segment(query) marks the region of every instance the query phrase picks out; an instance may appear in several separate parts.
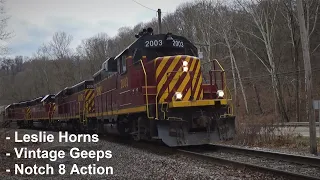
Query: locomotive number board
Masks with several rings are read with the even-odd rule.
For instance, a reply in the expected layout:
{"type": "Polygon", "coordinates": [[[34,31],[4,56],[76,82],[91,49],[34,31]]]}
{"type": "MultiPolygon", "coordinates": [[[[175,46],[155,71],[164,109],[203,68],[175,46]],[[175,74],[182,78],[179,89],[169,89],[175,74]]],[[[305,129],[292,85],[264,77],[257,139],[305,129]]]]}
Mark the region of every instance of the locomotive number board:
{"type": "Polygon", "coordinates": [[[146,40],[144,43],[144,47],[147,48],[164,47],[169,47],[184,48],[184,42],[181,40],[176,39],[170,40],[154,39],[150,39],[152,40],[146,40]]]}

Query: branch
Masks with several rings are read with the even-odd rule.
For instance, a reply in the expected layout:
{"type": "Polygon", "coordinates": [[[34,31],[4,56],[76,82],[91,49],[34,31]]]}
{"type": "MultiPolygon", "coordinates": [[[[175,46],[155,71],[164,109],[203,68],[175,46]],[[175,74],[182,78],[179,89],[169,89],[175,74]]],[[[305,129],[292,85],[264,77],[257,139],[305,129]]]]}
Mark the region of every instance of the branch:
{"type": "Polygon", "coordinates": [[[320,44],[318,44],[311,53],[311,54],[315,53],[315,52],[320,46],[320,44]]]}
{"type": "Polygon", "coordinates": [[[240,30],[238,28],[237,32],[238,31],[249,34],[250,35],[251,35],[260,40],[263,42],[265,42],[265,40],[260,37],[256,35],[251,32],[240,30]]]}
{"type": "Polygon", "coordinates": [[[238,39],[238,41],[241,46],[247,50],[251,51],[258,59],[265,67],[270,74],[271,72],[270,68],[266,65],[266,64],[263,59],[258,56],[252,49],[246,46],[242,43],[239,35],[237,31],[236,32],[238,39]]]}
{"type": "MultiPolygon", "coordinates": [[[[317,22],[318,16],[319,4],[317,1],[317,7],[316,8],[314,20],[313,25],[313,27],[308,37],[310,40],[310,37],[313,33],[315,29],[317,22]]],[[[308,17],[307,17],[308,19],[310,18],[308,17]]],[[[308,21],[309,23],[309,20],[308,21]]]]}

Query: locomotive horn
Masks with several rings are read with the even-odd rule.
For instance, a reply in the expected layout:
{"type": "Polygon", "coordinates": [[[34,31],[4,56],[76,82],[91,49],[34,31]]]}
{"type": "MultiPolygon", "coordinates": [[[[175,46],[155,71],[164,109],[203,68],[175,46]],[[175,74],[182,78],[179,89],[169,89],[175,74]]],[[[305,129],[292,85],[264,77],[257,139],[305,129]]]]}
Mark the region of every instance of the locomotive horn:
{"type": "Polygon", "coordinates": [[[151,35],[153,35],[153,30],[150,26],[148,29],[147,27],[147,32],[151,35]]]}
{"type": "Polygon", "coordinates": [[[142,32],[144,36],[146,33],[147,35],[147,29],[144,28],[142,32]]]}
{"type": "Polygon", "coordinates": [[[172,35],[172,33],[167,33],[166,36],[166,40],[173,40],[172,35]]]}

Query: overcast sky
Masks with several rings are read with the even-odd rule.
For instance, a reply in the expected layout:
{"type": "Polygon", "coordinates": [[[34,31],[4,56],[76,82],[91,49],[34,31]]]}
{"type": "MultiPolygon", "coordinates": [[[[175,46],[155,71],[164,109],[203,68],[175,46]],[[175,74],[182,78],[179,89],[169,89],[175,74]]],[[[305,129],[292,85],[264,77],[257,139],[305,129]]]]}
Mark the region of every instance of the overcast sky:
{"type": "MultiPolygon", "coordinates": [[[[11,56],[17,55],[30,56],[34,53],[41,44],[49,41],[54,33],[58,31],[64,31],[73,36],[72,47],[76,47],[76,45],[80,44],[81,40],[95,35],[100,32],[105,32],[110,36],[114,36],[119,28],[125,26],[133,26],[140,22],[145,22],[150,20],[156,16],[156,12],[143,7],[132,0],[6,0],[6,8],[7,14],[11,16],[8,25],[8,29],[14,31],[14,37],[8,41],[8,46],[12,49],[11,56]]],[[[156,10],[159,8],[166,12],[173,12],[180,3],[194,0],[134,0],[148,7],[156,10]]]]}

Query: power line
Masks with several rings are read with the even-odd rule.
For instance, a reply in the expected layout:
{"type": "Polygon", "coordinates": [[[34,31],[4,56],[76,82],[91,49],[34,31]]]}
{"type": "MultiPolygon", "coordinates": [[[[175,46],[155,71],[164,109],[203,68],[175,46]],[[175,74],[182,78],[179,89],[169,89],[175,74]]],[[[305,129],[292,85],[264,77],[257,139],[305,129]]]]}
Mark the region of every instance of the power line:
{"type": "MultiPolygon", "coordinates": [[[[271,76],[270,72],[269,74],[254,76],[249,76],[239,78],[241,79],[242,80],[246,80],[244,81],[248,80],[257,79],[269,77],[271,76]]],[[[274,74],[276,75],[288,75],[293,74],[299,72],[297,73],[302,73],[306,70],[302,69],[304,70],[296,71],[292,71],[277,73],[274,74]]],[[[312,69],[312,72],[315,72],[320,71],[320,68],[316,68],[312,69]]],[[[233,80],[233,78],[227,78],[227,80],[233,80]]],[[[237,77],[236,76],[236,80],[240,79],[237,77]]]]}
{"type": "MultiPolygon", "coordinates": [[[[244,81],[256,80],[257,79],[264,78],[268,78],[272,75],[269,73],[268,74],[262,75],[253,76],[249,76],[241,77],[240,79],[244,81]]],[[[296,73],[304,73],[305,70],[303,68],[302,70],[298,70],[283,72],[275,73],[275,75],[289,75],[293,74],[294,75],[296,73]]],[[[315,72],[320,71],[320,68],[314,68],[313,67],[312,72],[315,72]]],[[[227,78],[227,80],[233,80],[233,78],[227,78]]],[[[236,77],[236,81],[239,81],[239,79],[240,78],[236,77]]]]}
{"type": "Polygon", "coordinates": [[[135,0],[131,0],[134,2],[140,5],[141,6],[142,6],[150,10],[157,12],[157,10],[150,8],[140,3],[135,0]]]}
{"type": "MultiPolygon", "coordinates": [[[[146,8],[152,11],[159,12],[156,10],[151,8],[144,5],[140,3],[135,0],[131,0],[141,6],[146,8]]],[[[170,12],[162,11],[163,14],[167,14],[166,13],[168,14],[170,12]]]]}

